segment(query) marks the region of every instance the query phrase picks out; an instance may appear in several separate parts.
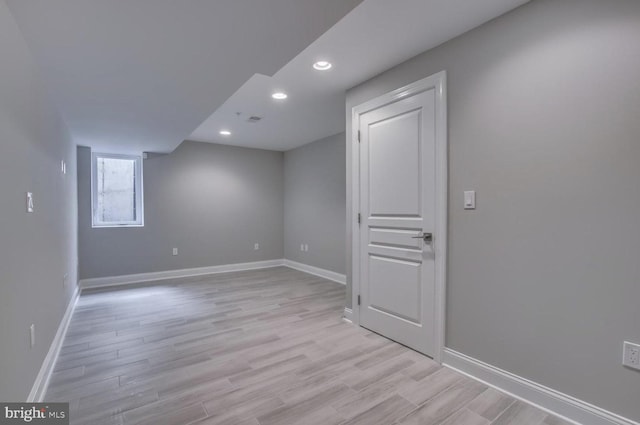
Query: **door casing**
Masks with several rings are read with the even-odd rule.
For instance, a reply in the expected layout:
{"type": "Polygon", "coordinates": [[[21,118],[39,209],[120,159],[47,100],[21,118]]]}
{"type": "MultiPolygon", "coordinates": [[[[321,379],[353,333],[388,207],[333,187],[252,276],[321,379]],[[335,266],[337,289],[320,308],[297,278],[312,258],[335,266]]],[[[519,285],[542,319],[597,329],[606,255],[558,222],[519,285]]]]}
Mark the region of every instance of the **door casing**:
{"type": "Polygon", "coordinates": [[[360,225],[358,220],[360,209],[360,153],[358,135],[361,115],[380,107],[431,89],[436,91],[436,114],[435,121],[436,195],[434,241],[433,248],[435,252],[435,299],[434,360],[442,364],[442,355],[445,345],[447,236],[448,192],[448,151],[446,70],[377,97],[352,108],[352,132],[351,136],[352,150],[351,176],[352,182],[352,216],[351,220],[352,230],[352,322],[360,327],[360,309],[357,301],[361,286],[360,259],[361,252],[360,239],[360,225]]]}

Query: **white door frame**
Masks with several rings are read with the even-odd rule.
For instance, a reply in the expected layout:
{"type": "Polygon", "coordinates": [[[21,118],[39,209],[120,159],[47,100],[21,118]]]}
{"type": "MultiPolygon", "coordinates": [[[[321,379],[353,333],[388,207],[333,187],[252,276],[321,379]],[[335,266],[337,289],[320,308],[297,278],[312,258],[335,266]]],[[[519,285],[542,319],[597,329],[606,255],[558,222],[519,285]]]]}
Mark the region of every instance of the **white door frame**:
{"type": "Polygon", "coordinates": [[[357,302],[360,291],[360,256],[361,252],[360,239],[360,226],[358,220],[358,216],[360,209],[360,154],[358,136],[360,125],[360,116],[372,110],[431,89],[435,89],[436,109],[435,128],[436,136],[435,146],[436,164],[436,211],[433,248],[436,254],[435,259],[435,322],[434,361],[442,363],[442,355],[445,345],[447,238],[448,186],[448,148],[447,115],[446,70],[438,73],[368,101],[352,108],[352,162],[351,166],[352,192],[352,320],[355,325],[360,325],[360,307],[357,302]]]}

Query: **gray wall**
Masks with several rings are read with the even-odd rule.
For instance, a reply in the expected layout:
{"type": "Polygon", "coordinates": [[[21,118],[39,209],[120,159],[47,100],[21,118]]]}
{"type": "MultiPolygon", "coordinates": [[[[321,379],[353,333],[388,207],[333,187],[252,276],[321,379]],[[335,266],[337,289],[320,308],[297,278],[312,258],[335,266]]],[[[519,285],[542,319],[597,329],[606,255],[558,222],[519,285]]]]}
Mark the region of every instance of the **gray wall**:
{"type": "Polygon", "coordinates": [[[66,128],[48,98],[35,64],[23,39],[4,1],[0,1],[0,117],[0,384],[0,400],[9,401],[26,400],[75,288],[77,279],[75,152],[66,128]],[[35,213],[26,214],[26,192],[34,192],[35,213]],[[36,327],[36,345],[30,350],[29,337],[29,326],[33,323],[36,327]],[[61,160],[67,161],[67,175],[62,175],[61,160]],[[63,287],[65,274],[69,275],[67,285],[63,287]]]}
{"type": "Polygon", "coordinates": [[[89,148],[78,147],[80,279],[249,262],[283,258],[283,153],[186,141],[169,155],[151,155],[144,162],[145,227],[140,228],[91,228],[91,195],[90,184],[91,156],[89,148]],[[179,248],[179,256],[172,256],[173,247],[179,248]],[[254,243],[260,243],[260,250],[254,251],[254,243]]]}
{"type": "Polygon", "coordinates": [[[344,133],[341,133],[286,152],[284,158],[285,205],[284,210],[284,254],[287,259],[333,271],[341,274],[345,274],[345,219],[346,209],[345,154],[344,133]],[[308,252],[301,252],[300,247],[303,243],[308,244],[309,248],[308,252]]]}
{"type": "MultiPolygon", "coordinates": [[[[640,420],[640,373],[621,366],[623,340],[640,341],[640,224],[640,165],[640,3],[636,0],[538,0],[528,4],[442,46],[406,62],[347,92],[347,134],[350,134],[350,108],[362,102],[442,70],[448,71],[450,171],[447,347],[633,419],[640,420]],[[478,191],[478,210],[465,212],[462,205],[463,190],[478,191]]],[[[351,141],[347,140],[349,159],[351,141]]]]}

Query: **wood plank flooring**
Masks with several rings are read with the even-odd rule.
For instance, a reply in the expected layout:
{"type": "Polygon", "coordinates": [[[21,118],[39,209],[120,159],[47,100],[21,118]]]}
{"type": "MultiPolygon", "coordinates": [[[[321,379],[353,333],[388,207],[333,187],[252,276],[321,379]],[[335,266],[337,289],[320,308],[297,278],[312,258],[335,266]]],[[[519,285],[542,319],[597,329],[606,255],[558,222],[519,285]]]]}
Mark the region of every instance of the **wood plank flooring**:
{"type": "Polygon", "coordinates": [[[46,396],[47,401],[69,401],[71,424],[112,425],[286,425],[290,424],[319,425],[459,424],[470,425],[563,425],[561,421],[435,363],[428,358],[362,328],[341,321],[345,292],[344,286],[291,269],[276,268],[159,282],[147,286],[82,294],[74,314],[46,396]]]}

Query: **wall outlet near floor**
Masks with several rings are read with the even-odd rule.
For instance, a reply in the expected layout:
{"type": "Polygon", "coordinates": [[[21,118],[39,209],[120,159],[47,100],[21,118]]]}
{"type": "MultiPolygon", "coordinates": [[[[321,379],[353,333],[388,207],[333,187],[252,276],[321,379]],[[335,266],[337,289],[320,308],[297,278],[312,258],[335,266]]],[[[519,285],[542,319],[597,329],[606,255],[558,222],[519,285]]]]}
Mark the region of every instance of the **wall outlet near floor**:
{"type": "Polygon", "coordinates": [[[31,324],[30,327],[30,348],[33,348],[35,345],[35,324],[31,324]]]}
{"type": "Polygon", "coordinates": [[[623,348],[623,365],[631,368],[640,369],[640,344],[634,344],[630,342],[625,341],[623,348]]]}
{"type": "Polygon", "coordinates": [[[173,256],[177,256],[178,254],[178,248],[173,248],[172,253],[173,256]]]}
{"type": "Polygon", "coordinates": [[[254,250],[258,250],[260,249],[259,244],[260,243],[255,243],[254,246],[254,250]]]}
{"type": "Polygon", "coordinates": [[[304,246],[304,251],[307,252],[309,251],[309,246],[310,245],[306,244],[304,246]]]}

